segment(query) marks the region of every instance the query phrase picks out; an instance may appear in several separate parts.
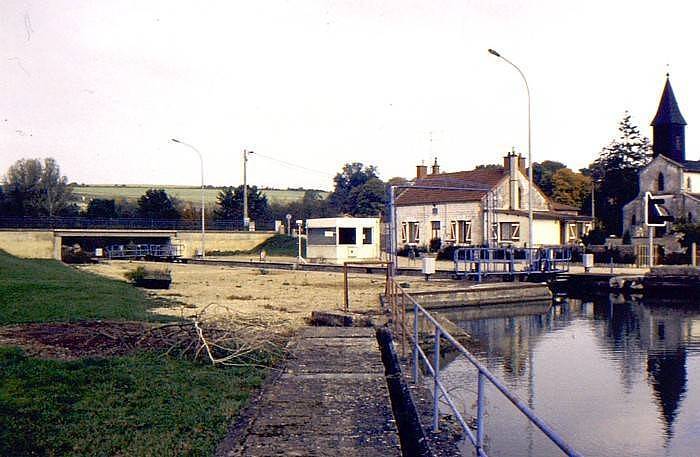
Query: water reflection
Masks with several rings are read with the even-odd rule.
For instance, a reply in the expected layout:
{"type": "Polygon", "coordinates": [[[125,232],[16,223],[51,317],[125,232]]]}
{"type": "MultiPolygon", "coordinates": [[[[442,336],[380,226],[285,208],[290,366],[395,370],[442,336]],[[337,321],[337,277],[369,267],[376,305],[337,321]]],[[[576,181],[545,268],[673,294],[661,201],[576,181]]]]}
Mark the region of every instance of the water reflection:
{"type": "MultiPolygon", "coordinates": [[[[700,439],[697,434],[700,422],[700,302],[668,303],[612,295],[606,299],[584,299],[566,298],[551,305],[531,305],[498,309],[490,308],[440,312],[473,336],[475,342],[469,348],[513,389],[585,455],[695,455],[700,439]]],[[[560,455],[539,437],[515,414],[502,418],[498,416],[509,408],[494,395],[490,395],[489,442],[493,455],[560,455]]],[[[456,392],[464,397],[465,412],[469,415],[473,391],[471,371],[462,359],[447,355],[444,360],[446,380],[456,392]]]]}

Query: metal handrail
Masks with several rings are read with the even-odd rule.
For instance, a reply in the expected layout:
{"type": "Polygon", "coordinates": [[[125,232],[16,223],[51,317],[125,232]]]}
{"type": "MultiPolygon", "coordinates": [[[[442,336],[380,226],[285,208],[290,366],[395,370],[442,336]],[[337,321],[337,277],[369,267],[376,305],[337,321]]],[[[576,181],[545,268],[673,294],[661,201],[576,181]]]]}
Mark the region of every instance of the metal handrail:
{"type": "Polygon", "coordinates": [[[439,428],[439,406],[440,392],[453,412],[463,430],[469,438],[478,456],[483,457],[488,456],[484,450],[484,419],[485,379],[492,383],[527,419],[541,430],[552,442],[568,456],[581,456],[572,447],[529,407],[518,396],[514,394],[472,354],[458,341],[426,310],[391,277],[389,281],[387,289],[390,293],[390,299],[392,306],[393,319],[398,322],[398,296],[401,295],[401,305],[403,309],[402,334],[405,334],[405,306],[406,300],[413,305],[414,321],[414,326],[412,338],[413,374],[413,382],[418,383],[418,376],[419,358],[423,360],[434,382],[433,393],[433,431],[437,432],[439,428]],[[469,427],[451,398],[447,390],[440,379],[440,369],[439,362],[441,338],[444,338],[478,370],[476,436],[469,427]],[[419,318],[421,314],[435,327],[433,364],[420,346],[419,341],[419,318]]]}

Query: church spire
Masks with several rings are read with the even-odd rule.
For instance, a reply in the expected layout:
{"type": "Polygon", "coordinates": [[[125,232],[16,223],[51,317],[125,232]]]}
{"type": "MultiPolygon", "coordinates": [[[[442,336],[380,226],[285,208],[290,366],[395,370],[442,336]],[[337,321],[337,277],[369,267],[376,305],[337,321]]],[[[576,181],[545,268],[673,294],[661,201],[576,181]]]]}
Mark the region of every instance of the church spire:
{"type": "Polygon", "coordinates": [[[684,129],[687,124],[682,115],[679,108],[667,73],[667,78],[656,114],[651,124],[653,127],[653,148],[654,156],[662,154],[669,158],[678,162],[685,162],[685,152],[684,129]]]}

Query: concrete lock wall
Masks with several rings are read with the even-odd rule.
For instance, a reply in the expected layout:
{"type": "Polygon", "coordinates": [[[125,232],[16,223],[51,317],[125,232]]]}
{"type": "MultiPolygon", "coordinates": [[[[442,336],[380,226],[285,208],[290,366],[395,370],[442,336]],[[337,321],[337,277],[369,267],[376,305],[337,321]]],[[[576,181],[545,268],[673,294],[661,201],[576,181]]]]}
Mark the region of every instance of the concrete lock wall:
{"type": "MultiPolygon", "coordinates": [[[[207,252],[216,251],[224,252],[229,251],[238,251],[249,250],[275,235],[271,232],[223,232],[205,231],[205,248],[207,252]]],[[[201,232],[195,231],[178,231],[176,240],[183,244],[183,257],[194,257],[201,244],[201,232]]]]}
{"type": "MultiPolygon", "coordinates": [[[[0,231],[0,248],[13,256],[25,258],[50,259],[55,258],[55,242],[53,232],[48,230],[28,230],[24,231],[0,231]]],[[[60,238],[58,251],[60,259],[60,238]]]]}

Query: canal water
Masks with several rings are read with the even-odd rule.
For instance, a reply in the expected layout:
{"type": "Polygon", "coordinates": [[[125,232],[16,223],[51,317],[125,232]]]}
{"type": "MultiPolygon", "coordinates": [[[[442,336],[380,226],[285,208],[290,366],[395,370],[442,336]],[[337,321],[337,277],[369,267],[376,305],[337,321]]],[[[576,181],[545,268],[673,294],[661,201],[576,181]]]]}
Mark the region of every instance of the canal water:
{"type": "MultiPolygon", "coordinates": [[[[473,336],[469,349],[497,376],[578,451],[587,456],[700,456],[700,299],[686,302],[665,303],[612,296],[594,299],[560,298],[552,304],[524,305],[476,310],[440,312],[473,336]]],[[[487,452],[492,456],[555,456],[563,454],[492,386],[488,383],[486,407],[486,434],[487,452]]],[[[445,382],[466,417],[475,417],[476,397],[476,371],[461,357],[449,352],[442,355],[441,367],[445,382]]],[[[463,443],[464,455],[472,455],[471,447],[463,443]]],[[[446,405],[441,405],[443,413],[450,413],[446,405]]]]}

